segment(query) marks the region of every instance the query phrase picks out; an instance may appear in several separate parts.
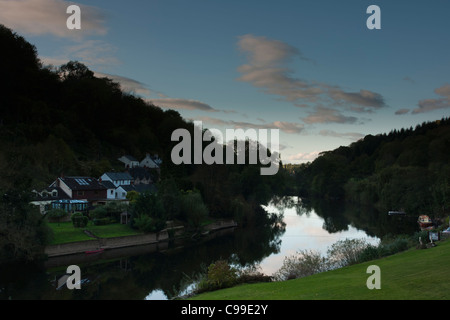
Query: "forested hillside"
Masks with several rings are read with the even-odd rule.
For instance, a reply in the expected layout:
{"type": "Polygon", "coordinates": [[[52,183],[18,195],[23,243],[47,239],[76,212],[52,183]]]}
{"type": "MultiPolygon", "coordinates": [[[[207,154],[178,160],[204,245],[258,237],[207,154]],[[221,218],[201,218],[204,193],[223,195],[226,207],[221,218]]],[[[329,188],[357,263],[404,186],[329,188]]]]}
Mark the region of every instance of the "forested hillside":
{"type": "Polygon", "coordinates": [[[227,201],[231,195],[243,195],[246,199],[255,198],[261,200],[270,194],[274,182],[259,176],[259,166],[226,166],[222,168],[199,165],[174,165],[170,158],[171,150],[178,142],[171,142],[171,134],[175,129],[185,128],[193,132],[193,124],[184,120],[175,110],[165,110],[145,102],[140,98],[123,92],[118,84],[107,78],[98,78],[82,63],[71,61],[57,69],[44,67],[39,59],[36,48],[22,37],[4,26],[0,26],[0,60],[2,64],[2,80],[0,102],[0,189],[16,188],[21,187],[25,190],[45,187],[60,174],[98,177],[106,171],[114,169],[121,170],[117,158],[128,153],[141,160],[147,153],[158,153],[163,161],[162,178],[175,178],[180,189],[197,188],[203,192],[214,213],[214,208],[222,205],[215,194],[205,194],[209,192],[216,192],[227,201]],[[261,190],[251,190],[255,185],[260,185],[261,190]]]}
{"type": "MultiPolygon", "coordinates": [[[[42,66],[35,47],[10,29],[0,25],[0,61],[2,73],[0,89],[0,236],[0,255],[30,257],[46,243],[45,221],[29,205],[33,188],[39,190],[47,186],[61,175],[100,177],[104,172],[125,169],[116,159],[128,153],[141,160],[148,153],[157,153],[162,160],[158,200],[162,202],[164,219],[182,218],[190,220],[195,218],[180,217],[181,193],[193,191],[192,200],[202,208],[202,212],[213,218],[234,218],[242,224],[251,223],[263,223],[266,217],[259,204],[267,202],[275,193],[282,194],[289,176],[282,169],[274,176],[261,176],[259,164],[224,165],[188,164],[175,165],[171,160],[171,151],[180,141],[170,141],[174,130],[182,128],[187,129],[193,137],[194,127],[192,122],[185,121],[177,111],[163,110],[121,90],[120,85],[107,78],[98,78],[83,64],[73,60],[58,68],[42,66]],[[19,247],[23,254],[15,253],[19,247]]],[[[246,148],[247,154],[252,146],[248,142],[246,148]]],[[[203,142],[204,147],[211,142],[203,142]]]]}
{"type": "Polygon", "coordinates": [[[313,163],[302,165],[296,169],[296,181],[302,196],[313,197],[322,197],[330,199],[342,199],[361,204],[376,205],[381,211],[396,210],[405,210],[414,214],[425,213],[443,214],[449,210],[450,196],[450,118],[445,118],[440,120],[425,123],[406,129],[395,129],[388,134],[368,135],[363,139],[346,147],[341,147],[331,151],[322,153],[313,163]]]}

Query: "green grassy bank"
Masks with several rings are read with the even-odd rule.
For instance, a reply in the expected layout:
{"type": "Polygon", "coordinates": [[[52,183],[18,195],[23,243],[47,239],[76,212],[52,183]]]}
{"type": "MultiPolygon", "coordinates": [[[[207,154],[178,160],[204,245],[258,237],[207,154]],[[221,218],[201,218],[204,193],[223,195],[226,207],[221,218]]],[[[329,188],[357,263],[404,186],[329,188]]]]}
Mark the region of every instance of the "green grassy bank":
{"type": "Polygon", "coordinates": [[[225,300],[229,299],[240,300],[312,300],[316,299],[327,300],[337,299],[342,300],[361,300],[434,299],[450,299],[450,240],[439,242],[435,248],[421,250],[413,249],[381,259],[326,272],[303,278],[288,281],[240,285],[236,287],[201,294],[191,298],[202,300],[225,300]],[[381,289],[369,290],[366,285],[367,278],[371,275],[366,272],[369,265],[378,265],[381,270],[381,289]]]}
{"type": "Polygon", "coordinates": [[[86,229],[90,231],[97,236],[103,238],[117,237],[141,234],[143,234],[131,228],[127,225],[125,225],[118,223],[106,225],[97,226],[90,222],[86,228],[74,228],[73,223],[71,222],[63,222],[59,223],[49,223],[50,228],[52,229],[54,234],[52,242],[50,243],[51,245],[58,244],[81,241],[91,240],[94,239],[84,233],[83,230],[86,229]]]}

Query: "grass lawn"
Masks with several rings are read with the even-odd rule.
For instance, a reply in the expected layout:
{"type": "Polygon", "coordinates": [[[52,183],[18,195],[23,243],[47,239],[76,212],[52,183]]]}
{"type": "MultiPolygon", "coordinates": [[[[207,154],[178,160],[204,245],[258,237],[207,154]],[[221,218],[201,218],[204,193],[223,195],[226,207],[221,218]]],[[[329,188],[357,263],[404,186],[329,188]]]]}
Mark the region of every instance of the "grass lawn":
{"type": "Polygon", "coordinates": [[[54,231],[54,238],[51,245],[56,244],[79,241],[91,240],[94,239],[86,235],[82,230],[87,229],[97,236],[104,238],[126,236],[131,235],[142,234],[137,231],[132,229],[127,225],[125,225],[118,223],[108,225],[98,226],[93,225],[90,220],[86,228],[74,228],[72,222],[53,223],[49,223],[50,228],[54,231]]]}
{"type": "Polygon", "coordinates": [[[441,300],[450,300],[450,240],[438,242],[438,247],[424,250],[413,249],[381,259],[303,278],[281,282],[249,284],[202,294],[191,298],[202,300],[226,300],[230,299],[237,300],[333,300],[422,300],[426,299],[441,300]],[[369,290],[365,284],[370,274],[365,273],[369,265],[378,265],[381,270],[381,289],[369,290]]]}

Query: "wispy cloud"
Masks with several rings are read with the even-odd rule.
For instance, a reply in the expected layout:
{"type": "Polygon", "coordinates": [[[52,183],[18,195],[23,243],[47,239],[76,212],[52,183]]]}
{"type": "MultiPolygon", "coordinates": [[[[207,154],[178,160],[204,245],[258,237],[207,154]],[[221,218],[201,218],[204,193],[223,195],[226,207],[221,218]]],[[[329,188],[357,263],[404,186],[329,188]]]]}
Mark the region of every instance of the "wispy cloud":
{"type": "Polygon", "coordinates": [[[292,76],[295,70],[289,67],[289,63],[296,58],[304,60],[308,60],[298,49],[280,41],[252,35],[244,35],[239,38],[238,45],[240,51],[246,55],[247,63],[237,68],[241,75],[237,80],[247,82],[269,94],[277,95],[299,107],[309,107],[308,103],[304,102],[325,103],[336,106],[341,106],[347,111],[363,113],[369,113],[386,106],[383,96],[378,93],[369,90],[363,89],[356,92],[348,92],[336,85],[332,85],[324,83],[296,78],[292,76]]]}
{"type": "Polygon", "coordinates": [[[22,34],[38,36],[52,36],[68,40],[70,44],[64,43],[59,51],[50,56],[40,56],[42,62],[47,65],[53,65],[57,67],[71,60],[79,61],[94,69],[102,69],[119,65],[120,61],[115,56],[116,48],[106,41],[99,39],[87,39],[87,37],[96,36],[103,36],[107,34],[107,30],[106,23],[107,17],[104,11],[97,7],[78,3],[73,1],[57,0],[0,0],[0,22],[15,31],[22,34]],[[81,11],[81,30],[69,30],[66,24],[67,20],[71,14],[67,14],[67,8],[74,4],[79,6],[81,11]]]}
{"type": "Polygon", "coordinates": [[[312,151],[314,152],[304,153],[299,153],[292,155],[287,158],[287,160],[292,161],[312,161],[316,159],[319,156],[320,152],[318,151],[312,151]]]}
{"type": "Polygon", "coordinates": [[[410,109],[404,108],[400,109],[395,112],[395,115],[404,115],[409,113],[410,109]]]}
{"type": "Polygon", "coordinates": [[[95,7],[62,0],[0,0],[0,20],[3,24],[17,32],[33,35],[45,35],[49,34],[57,37],[72,38],[79,38],[91,35],[104,35],[107,31],[105,24],[105,14],[99,9],[95,7]],[[66,21],[70,15],[66,13],[67,8],[72,4],[76,4],[80,7],[82,14],[82,19],[81,30],[69,30],[66,26],[66,21]]]}
{"type": "Polygon", "coordinates": [[[176,98],[160,98],[156,99],[147,99],[147,101],[153,104],[162,108],[172,109],[193,110],[199,110],[209,112],[217,112],[221,111],[214,108],[207,104],[197,100],[184,99],[176,98]]]}
{"type": "Polygon", "coordinates": [[[374,111],[372,110],[383,108],[385,104],[384,98],[380,94],[367,90],[361,90],[358,92],[345,92],[339,89],[334,89],[329,91],[330,96],[335,102],[348,104],[348,108],[352,111],[359,112],[365,112],[370,113],[374,111]]]}
{"type": "Polygon", "coordinates": [[[416,114],[435,111],[434,110],[450,108],[450,84],[446,84],[434,90],[436,94],[443,98],[436,98],[421,100],[418,104],[418,108],[412,110],[412,114],[416,114]]]}
{"type": "Polygon", "coordinates": [[[148,96],[152,94],[152,91],[144,84],[136,80],[126,77],[118,75],[107,74],[105,73],[95,72],[94,75],[99,78],[109,78],[115,82],[120,84],[122,91],[136,95],[141,96],[148,96]]]}
{"type": "Polygon", "coordinates": [[[265,37],[256,37],[252,35],[244,35],[239,38],[238,46],[241,52],[246,55],[248,62],[237,69],[242,75],[238,80],[251,83],[255,87],[264,89],[266,93],[278,95],[283,97],[288,101],[295,101],[301,99],[315,101],[319,95],[324,92],[321,88],[306,81],[294,78],[289,75],[294,71],[287,67],[287,63],[296,57],[306,59],[299,50],[281,41],[269,39],[265,37]]]}
{"type": "Polygon", "coordinates": [[[311,113],[306,117],[302,118],[303,121],[308,124],[323,123],[344,123],[351,124],[355,123],[358,119],[352,116],[345,116],[339,111],[335,109],[322,106],[317,106],[315,111],[311,113]]]}
{"type": "Polygon", "coordinates": [[[194,120],[200,120],[207,123],[214,125],[225,126],[232,128],[239,129],[237,128],[248,129],[252,128],[255,129],[278,129],[286,133],[295,134],[301,133],[304,129],[304,126],[302,124],[289,122],[277,121],[269,123],[253,123],[240,121],[217,119],[219,118],[205,117],[201,117],[194,120]]]}
{"type": "Polygon", "coordinates": [[[327,136],[341,138],[350,139],[348,140],[356,141],[360,139],[364,138],[365,135],[360,133],[352,132],[341,133],[331,130],[321,130],[318,135],[327,136]]]}
{"type": "Polygon", "coordinates": [[[415,80],[408,76],[406,76],[401,80],[403,80],[412,84],[415,84],[416,82],[415,80]]]}
{"type": "Polygon", "coordinates": [[[69,61],[78,61],[92,68],[99,69],[109,68],[108,67],[120,65],[121,63],[119,59],[115,57],[116,48],[108,42],[101,40],[86,40],[86,41],[63,47],[59,53],[52,57],[45,56],[41,57],[42,62],[48,65],[59,66],[68,62],[69,61]]]}

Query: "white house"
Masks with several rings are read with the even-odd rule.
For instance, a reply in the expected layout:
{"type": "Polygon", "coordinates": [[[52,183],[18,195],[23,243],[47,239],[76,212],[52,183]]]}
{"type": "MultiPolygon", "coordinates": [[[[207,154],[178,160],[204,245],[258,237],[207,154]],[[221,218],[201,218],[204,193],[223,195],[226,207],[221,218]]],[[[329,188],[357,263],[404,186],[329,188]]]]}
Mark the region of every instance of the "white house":
{"type": "Polygon", "coordinates": [[[128,172],[106,172],[108,173],[104,173],[100,178],[100,182],[109,181],[113,183],[115,187],[118,187],[124,185],[131,185],[133,178],[128,172]]]}
{"type": "Polygon", "coordinates": [[[144,167],[154,169],[158,169],[159,167],[159,166],[151,156],[147,153],[145,158],[141,161],[139,165],[142,167],[144,167]]]}
{"type": "Polygon", "coordinates": [[[125,164],[125,168],[131,168],[139,166],[139,162],[137,159],[130,155],[125,155],[119,158],[117,159],[125,164]]]}
{"type": "Polygon", "coordinates": [[[106,180],[105,181],[101,181],[101,183],[106,189],[107,187],[107,200],[111,200],[115,199],[116,188],[117,188],[112,181],[106,180]]]}
{"type": "Polygon", "coordinates": [[[134,186],[132,185],[121,185],[115,189],[115,199],[120,200],[125,200],[126,198],[127,193],[130,191],[135,190],[134,186]]]}

